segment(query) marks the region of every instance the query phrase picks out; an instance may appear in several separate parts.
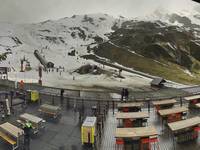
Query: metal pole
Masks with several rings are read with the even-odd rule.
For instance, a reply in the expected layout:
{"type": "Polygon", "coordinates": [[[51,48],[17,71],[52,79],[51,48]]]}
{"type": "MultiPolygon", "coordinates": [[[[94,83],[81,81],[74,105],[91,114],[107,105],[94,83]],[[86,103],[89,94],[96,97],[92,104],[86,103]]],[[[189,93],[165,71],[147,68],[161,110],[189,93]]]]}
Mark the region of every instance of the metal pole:
{"type": "Polygon", "coordinates": [[[173,142],[173,144],[174,150],[176,150],[175,139],[174,133],[172,133],[173,138],[172,136],[173,142]]]}
{"type": "Polygon", "coordinates": [[[112,108],[113,106],[113,116],[114,114],[115,105],[114,107],[114,101],[112,101],[112,106],[113,104],[112,108]]]}
{"type": "Polygon", "coordinates": [[[107,112],[109,109],[109,101],[107,101],[107,112]]]}
{"type": "Polygon", "coordinates": [[[54,99],[54,95],[51,96],[53,96],[52,99],[52,105],[54,105],[55,104],[54,99]]]}
{"type": "Polygon", "coordinates": [[[100,109],[101,109],[100,105],[100,101],[98,101],[98,116],[100,113],[100,109]]]}
{"type": "Polygon", "coordinates": [[[82,115],[84,115],[84,100],[82,98],[82,115]]]}
{"type": "Polygon", "coordinates": [[[14,92],[12,91],[10,91],[11,104],[11,110],[13,106],[13,98],[14,92]]]}

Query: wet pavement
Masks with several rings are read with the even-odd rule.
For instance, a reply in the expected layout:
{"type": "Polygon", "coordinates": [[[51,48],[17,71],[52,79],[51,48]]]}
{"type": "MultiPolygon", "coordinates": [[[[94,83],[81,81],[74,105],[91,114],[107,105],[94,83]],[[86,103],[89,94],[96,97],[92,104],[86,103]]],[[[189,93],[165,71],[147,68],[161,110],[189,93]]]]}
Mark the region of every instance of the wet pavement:
{"type": "MultiPolygon", "coordinates": [[[[8,121],[16,125],[16,120],[20,114],[25,112],[39,116],[43,118],[47,121],[45,130],[38,135],[31,138],[30,150],[85,150],[89,150],[89,148],[83,148],[81,145],[81,135],[80,130],[81,124],[79,121],[79,112],[80,108],[84,107],[84,117],[91,116],[91,109],[93,105],[98,105],[98,101],[86,101],[84,102],[79,100],[73,99],[69,101],[69,105],[67,107],[67,98],[65,98],[64,103],[62,109],[62,117],[57,122],[51,119],[45,118],[38,112],[39,104],[29,104],[26,109],[22,108],[19,106],[14,107],[14,114],[9,118],[4,121],[0,120],[0,124],[8,121]]],[[[112,109],[110,109],[105,122],[104,133],[103,131],[101,143],[97,145],[98,150],[115,150],[115,141],[114,134],[117,124],[115,117],[113,114],[112,109]]],[[[174,148],[172,144],[172,139],[168,131],[162,132],[161,122],[155,113],[154,109],[151,107],[150,113],[150,117],[148,120],[148,125],[154,125],[157,129],[159,133],[160,150],[173,150],[174,148]]],[[[189,142],[184,144],[176,145],[176,150],[200,150],[200,138],[195,142],[189,142]]],[[[47,103],[57,105],[61,105],[60,101],[60,97],[49,96],[45,94],[41,95],[42,103],[47,103]]],[[[0,139],[0,150],[10,150],[11,148],[4,142],[0,139]]],[[[192,111],[189,115],[189,117],[199,115],[200,111],[192,111]]],[[[91,95],[100,98],[107,98],[109,101],[109,95],[91,95]]],[[[147,108],[145,108],[141,111],[146,111],[148,112],[147,108]]],[[[110,108],[112,108],[112,104],[110,102],[110,108]]],[[[118,111],[115,108],[115,113],[118,111]]]]}
{"type": "MultiPolygon", "coordinates": [[[[156,128],[159,134],[159,145],[160,149],[159,150],[199,150],[200,148],[200,137],[195,141],[180,144],[176,144],[174,148],[173,144],[172,137],[170,133],[167,128],[166,126],[163,131],[160,118],[158,117],[153,108],[152,107],[150,113],[150,117],[148,120],[148,125],[154,125],[156,128]]],[[[115,137],[114,139],[115,130],[117,126],[117,120],[115,119],[115,115],[117,111],[117,109],[114,114],[114,116],[112,111],[111,110],[108,114],[108,119],[106,120],[104,133],[104,137],[102,141],[101,149],[99,150],[116,150],[115,147],[115,137]]],[[[193,111],[188,114],[188,117],[197,116],[200,112],[200,111],[193,111]]],[[[146,109],[141,110],[144,111],[148,112],[148,110],[146,109]]],[[[157,150],[159,149],[155,148],[151,150],[157,150]]]]}
{"type": "MultiPolygon", "coordinates": [[[[54,120],[46,118],[40,114],[37,110],[38,110],[38,106],[29,106],[25,111],[22,109],[18,107],[16,111],[15,109],[15,114],[8,119],[4,121],[0,121],[0,123],[2,123],[8,121],[16,125],[17,125],[16,120],[20,114],[26,112],[38,116],[42,117],[47,121],[46,124],[45,130],[41,132],[37,135],[32,137],[31,139],[30,150],[80,150],[81,148],[80,133],[80,129],[79,116],[78,112],[74,112],[73,110],[62,110],[62,117],[58,120],[54,120]]],[[[2,141],[0,141],[0,150],[7,150],[11,149],[7,144],[2,141]]]]}

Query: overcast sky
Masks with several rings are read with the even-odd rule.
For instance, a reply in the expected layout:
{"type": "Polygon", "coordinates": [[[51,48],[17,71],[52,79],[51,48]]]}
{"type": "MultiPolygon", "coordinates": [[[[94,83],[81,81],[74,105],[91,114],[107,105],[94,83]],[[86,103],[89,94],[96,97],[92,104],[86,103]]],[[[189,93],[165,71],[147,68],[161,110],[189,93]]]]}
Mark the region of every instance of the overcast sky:
{"type": "Polygon", "coordinates": [[[14,22],[18,23],[33,22],[38,22],[50,19],[54,19],[53,20],[65,17],[70,17],[75,14],[103,13],[106,13],[115,16],[121,15],[129,18],[146,15],[152,12],[158,8],[164,8],[171,11],[181,10],[183,9],[187,10],[192,8],[195,3],[190,0],[0,0],[0,22],[14,22]]]}

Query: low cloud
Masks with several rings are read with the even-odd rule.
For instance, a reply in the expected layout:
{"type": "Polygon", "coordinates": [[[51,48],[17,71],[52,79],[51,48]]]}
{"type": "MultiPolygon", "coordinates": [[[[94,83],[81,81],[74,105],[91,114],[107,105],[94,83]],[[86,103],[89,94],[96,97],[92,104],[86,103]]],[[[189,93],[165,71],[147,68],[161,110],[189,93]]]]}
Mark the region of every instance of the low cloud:
{"type": "Polygon", "coordinates": [[[195,4],[190,0],[0,0],[1,5],[0,6],[0,22],[12,22],[19,23],[32,22],[36,22],[43,21],[49,19],[56,19],[64,17],[69,17],[75,14],[101,13],[106,13],[115,16],[121,15],[129,18],[134,17],[147,15],[152,12],[159,8],[166,9],[170,11],[178,11],[183,9],[188,10],[193,8],[195,4]]]}

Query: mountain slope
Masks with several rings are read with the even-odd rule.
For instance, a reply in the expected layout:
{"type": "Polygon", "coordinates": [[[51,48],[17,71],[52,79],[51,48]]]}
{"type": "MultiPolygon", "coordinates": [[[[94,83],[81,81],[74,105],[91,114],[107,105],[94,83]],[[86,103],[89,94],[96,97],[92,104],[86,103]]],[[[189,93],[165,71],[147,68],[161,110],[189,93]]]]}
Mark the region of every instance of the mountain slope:
{"type": "Polygon", "coordinates": [[[125,21],[120,28],[116,30],[111,34],[109,42],[102,44],[94,49],[94,53],[99,56],[106,58],[112,62],[116,62],[125,66],[154,75],[158,75],[171,80],[186,83],[199,83],[199,77],[198,79],[200,64],[199,53],[200,49],[199,44],[199,37],[196,35],[200,34],[195,29],[198,25],[188,27],[184,25],[183,27],[169,25],[160,21],[149,22],[145,21],[125,21]]]}
{"type": "Polygon", "coordinates": [[[164,16],[165,19],[151,21],[132,20],[121,17],[115,18],[106,14],[92,14],[88,15],[71,16],[71,18],[64,18],[54,21],[50,20],[35,24],[28,24],[16,25],[0,23],[0,54],[1,66],[9,66],[15,70],[20,71],[20,59],[24,58],[29,61],[33,72],[37,72],[39,62],[33,54],[36,49],[49,61],[53,62],[57,68],[64,67],[66,72],[71,73],[75,70],[83,65],[90,63],[100,65],[94,61],[98,58],[104,58],[104,60],[111,63],[115,63],[140,71],[154,75],[160,76],[171,80],[189,84],[194,83],[200,83],[200,79],[198,78],[200,67],[200,36],[199,25],[194,23],[187,17],[183,17],[177,14],[168,14],[164,16]]]}

